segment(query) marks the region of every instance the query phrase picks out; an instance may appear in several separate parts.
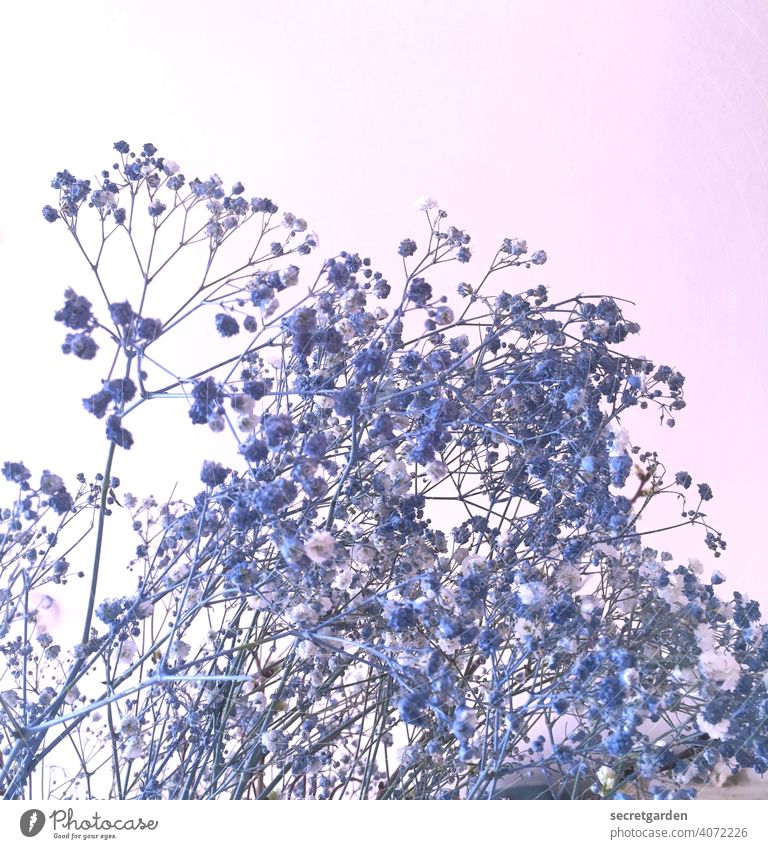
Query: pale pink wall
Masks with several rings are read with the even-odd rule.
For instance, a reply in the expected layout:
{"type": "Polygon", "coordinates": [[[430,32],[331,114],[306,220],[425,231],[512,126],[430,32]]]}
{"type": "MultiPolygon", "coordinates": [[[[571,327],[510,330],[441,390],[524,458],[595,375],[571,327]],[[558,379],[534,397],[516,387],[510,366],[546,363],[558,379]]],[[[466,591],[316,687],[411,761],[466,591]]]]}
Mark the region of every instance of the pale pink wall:
{"type": "MultiPolygon", "coordinates": [[[[16,7],[3,34],[4,121],[0,215],[3,306],[0,319],[3,382],[2,455],[60,468],[52,433],[67,434],[67,462],[77,471],[76,447],[101,437],[101,429],[77,408],[100,375],[56,356],[61,329],[50,320],[64,287],[86,280],[69,244],[40,218],[48,178],[63,166],[79,174],[111,162],[110,143],[123,136],[137,145],[150,139],[191,173],[215,170],[307,218],[322,236],[322,256],[349,247],[397,267],[392,248],[407,234],[419,239],[421,221],[410,206],[415,196],[431,192],[476,239],[476,260],[461,277],[481,272],[483,250],[489,255],[503,236],[521,236],[550,253],[551,264],[517,278],[550,284],[557,298],[581,291],[617,294],[638,302],[633,313],[644,327],[638,349],[686,373],[688,406],[673,431],[629,420],[635,439],[657,446],[673,472],[682,467],[713,485],[712,515],[731,543],[719,567],[755,595],[767,598],[764,557],[766,362],[765,314],[768,120],[768,8],[762,0],[625,0],[362,2],[293,0],[289,2],[165,3],[136,0],[129,3],[39,3],[16,7]],[[5,392],[24,398],[14,408],[5,392]]],[[[136,490],[159,457],[137,450],[122,473],[136,490]]],[[[702,553],[696,531],[675,546],[678,553],[702,553]]],[[[180,462],[189,446],[168,445],[163,456],[180,462]]]]}

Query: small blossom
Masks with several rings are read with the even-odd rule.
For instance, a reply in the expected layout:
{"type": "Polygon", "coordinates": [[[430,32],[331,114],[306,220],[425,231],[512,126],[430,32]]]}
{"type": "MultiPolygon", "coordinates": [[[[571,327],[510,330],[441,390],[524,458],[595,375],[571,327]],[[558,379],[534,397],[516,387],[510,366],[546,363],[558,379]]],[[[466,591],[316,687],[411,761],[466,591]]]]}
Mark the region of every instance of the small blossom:
{"type": "Polygon", "coordinates": [[[721,740],[726,739],[730,726],[730,722],[727,718],[715,723],[708,722],[704,717],[704,713],[699,713],[696,718],[697,727],[704,733],[708,735],[712,738],[721,740]]]}
{"type": "Polygon", "coordinates": [[[351,550],[352,559],[359,564],[367,566],[375,562],[376,556],[376,552],[373,546],[360,543],[356,543],[351,550]]]}
{"type": "Polygon", "coordinates": [[[200,476],[202,482],[209,486],[214,487],[224,483],[231,471],[220,464],[210,461],[204,461],[200,476]]]}
{"type": "Polygon", "coordinates": [[[129,664],[133,662],[138,655],[138,648],[135,641],[132,639],[127,639],[121,643],[118,655],[118,660],[123,663],[129,664]]]}
{"type": "Polygon", "coordinates": [[[99,346],[88,333],[81,333],[77,334],[67,334],[66,341],[62,346],[63,353],[72,353],[77,357],[84,360],[90,360],[95,358],[99,346]]]}
{"type": "Polygon", "coordinates": [[[121,327],[126,327],[130,325],[134,317],[133,311],[129,302],[125,301],[126,302],[112,303],[109,306],[110,316],[115,324],[121,327]]]}
{"type": "Polygon", "coordinates": [[[333,557],[335,550],[335,538],[330,532],[324,531],[317,531],[304,543],[304,552],[313,562],[320,563],[333,557]]]}
{"type": "Polygon", "coordinates": [[[122,418],[118,415],[112,415],[107,420],[106,432],[108,440],[127,450],[133,445],[133,437],[130,432],[122,426],[122,418]]]}
{"type": "Polygon", "coordinates": [[[220,313],[215,316],[216,328],[220,335],[224,337],[231,337],[237,335],[240,331],[239,325],[235,318],[228,314],[224,313],[220,313]]]}
{"type": "Polygon", "coordinates": [[[276,729],[272,729],[262,734],[261,741],[267,751],[271,753],[278,753],[283,751],[287,748],[288,742],[288,736],[283,732],[276,729]]]}
{"type": "Polygon", "coordinates": [[[13,709],[16,709],[20,703],[20,700],[17,694],[12,690],[4,690],[0,695],[7,706],[13,709]]]}
{"type": "Polygon", "coordinates": [[[514,238],[508,238],[503,241],[501,250],[505,253],[510,254],[513,256],[518,256],[527,252],[527,241],[514,238]]]}
{"type": "Polygon", "coordinates": [[[521,601],[527,606],[534,607],[543,604],[548,595],[546,585],[540,582],[530,582],[522,585],[517,591],[521,601]]]}
{"type": "Polygon", "coordinates": [[[113,209],[116,205],[116,194],[113,192],[99,190],[92,192],[91,201],[94,207],[102,209],[113,209]]]}
{"type": "Polygon", "coordinates": [[[40,491],[47,495],[51,495],[64,489],[64,482],[61,477],[45,470],[41,478],[40,491]]]}
{"type": "Polygon", "coordinates": [[[431,483],[437,483],[445,478],[449,475],[449,470],[446,464],[441,461],[435,460],[425,466],[425,478],[431,483]]]}
{"type": "Polygon", "coordinates": [[[623,669],[620,676],[622,683],[629,688],[633,688],[637,686],[640,680],[639,671],[633,667],[628,667],[630,668],[623,669]]]}
{"type": "Polygon", "coordinates": [[[703,653],[699,660],[699,666],[706,679],[724,690],[733,690],[738,682],[741,672],[740,666],[737,660],[728,652],[714,650],[703,653]]]}
{"type": "Polygon", "coordinates": [[[207,419],[207,424],[212,431],[218,433],[223,432],[226,428],[226,422],[223,416],[216,414],[210,414],[207,419]]]}
{"type": "Polygon", "coordinates": [[[427,195],[423,195],[415,201],[414,205],[417,210],[424,211],[437,208],[439,202],[434,197],[427,195]]]}
{"type": "Polygon", "coordinates": [[[139,719],[134,716],[129,715],[123,717],[120,722],[120,734],[124,737],[133,737],[141,733],[141,725],[139,719]]]}
{"type": "Polygon", "coordinates": [[[333,586],[341,590],[345,590],[349,589],[353,582],[354,578],[354,573],[349,565],[344,565],[337,567],[336,575],[333,580],[333,586]]]}
{"type": "Polygon", "coordinates": [[[432,286],[422,278],[416,277],[411,282],[408,288],[408,294],[411,300],[418,305],[425,306],[432,296],[432,286]]]}
{"type": "Polygon", "coordinates": [[[177,640],[174,644],[171,653],[176,662],[183,663],[189,655],[191,651],[191,645],[183,640],[177,640]]]}
{"type": "Polygon", "coordinates": [[[597,769],[596,775],[599,783],[600,783],[603,794],[607,794],[613,789],[616,778],[616,773],[611,767],[604,765],[597,769]]]}

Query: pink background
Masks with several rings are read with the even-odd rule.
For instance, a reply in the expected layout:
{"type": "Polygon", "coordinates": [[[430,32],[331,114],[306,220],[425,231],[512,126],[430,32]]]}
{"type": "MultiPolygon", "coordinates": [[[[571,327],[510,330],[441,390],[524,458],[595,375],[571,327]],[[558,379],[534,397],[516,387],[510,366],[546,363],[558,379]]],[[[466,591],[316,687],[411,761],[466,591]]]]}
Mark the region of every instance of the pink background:
{"type": "MultiPolygon", "coordinates": [[[[79,398],[96,390],[100,373],[57,355],[63,329],[51,320],[66,285],[87,290],[87,274],[62,230],[44,223],[39,209],[54,198],[46,183],[62,167],[84,177],[112,162],[111,144],[123,136],[135,145],[151,140],[190,176],[214,172],[307,218],[321,236],[321,258],[346,248],[370,255],[396,279],[395,246],[405,236],[421,237],[423,221],[411,205],[418,194],[431,193],[474,238],[476,258],[456,279],[480,275],[503,236],[518,236],[549,252],[549,264],[502,281],[509,290],[546,282],[557,299],[581,292],[614,294],[637,302],[628,312],[644,327],[634,349],[685,373],[687,406],[674,430],[662,429],[650,413],[625,419],[635,442],[658,449],[671,472],[686,469],[716,492],[709,513],[730,544],[719,564],[731,586],[768,601],[765,564],[766,262],[768,114],[768,8],[763,0],[548,0],[387,2],[129,2],[34,3],[5,13],[0,56],[4,85],[3,175],[0,196],[0,271],[3,283],[0,340],[3,386],[2,457],[69,473],[99,469],[104,428],[79,409],[79,398]]],[[[152,453],[146,439],[119,472],[129,488],[143,493],[170,472],[191,485],[197,475],[202,436],[190,431],[188,443],[173,440],[152,453]]],[[[677,556],[696,554],[714,567],[697,529],[672,538],[677,556]]],[[[679,507],[669,498],[662,514],[676,521],[679,507]]]]}

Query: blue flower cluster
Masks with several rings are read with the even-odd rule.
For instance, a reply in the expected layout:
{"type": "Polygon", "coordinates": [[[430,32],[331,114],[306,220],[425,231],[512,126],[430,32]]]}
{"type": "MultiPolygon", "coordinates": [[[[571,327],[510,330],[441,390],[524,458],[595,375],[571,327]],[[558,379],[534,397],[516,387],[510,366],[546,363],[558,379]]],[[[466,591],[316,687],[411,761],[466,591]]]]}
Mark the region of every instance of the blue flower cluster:
{"type": "MultiPolygon", "coordinates": [[[[633,445],[623,424],[638,411],[654,407],[669,425],[685,404],[680,371],[620,352],[619,346],[640,330],[614,297],[578,297],[551,303],[544,283],[489,294],[487,279],[524,269],[537,276],[548,255],[518,238],[504,238],[488,272],[458,286],[453,306],[432,271],[438,263],[474,261],[470,237],[428,198],[422,204],[430,228],[422,258],[410,237],[396,247],[404,279],[398,291],[368,258],[346,251],[325,259],[306,293],[293,292],[318,241],[304,220],[260,196],[247,200],[242,182],[227,189],[219,175],[189,180],[150,143],[135,151],[124,140],[114,145],[120,160],[92,186],[62,170],[52,182],[60,198],[42,214],[77,234],[90,214],[104,235],[103,250],[122,237],[139,259],[140,278],[129,302],[102,278],[101,254],[88,258],[101,306],[69,289],[55,318],[69,330],[63,350],[88,360],[111,348],[101,388],[81,403],[107,425],[108,472],[71,496],[60,478],[46,471],[37,490],[24,463],[6,462],[2,473],[20,492],[2,537],[12,563],[25,563],[27,578],[0,600],[0,609],[25,610],[21,596],[67,574],[72,553],[56,554],[58,532],[40,526],[47,506],[63,525],[84,512],[96,517],[100,553],[106,518],[117,507],[128,512],[139,541],[129,566],[137,592],[103,600],[96,562],[82,642],[73,648],[69,667],[51,644],[35,648],[21,630],[1,647],[16,678],[2,698],[26,726],[23,748],[8,742],[0,782],[11,797],[23,794],[51,723],[82,721],[65,713],[95,663],[108,670],[103,692],[89,692],[94,710],[118,700],[120,723],[108,730],[110,783],[125,798],[494,798],[536,766],[559,795],[596,798],[687,798],[717,768],[768,770],[768,635],[757,602],[738,592],[722,596],[723,574],[645,546],[636,521],[651,499],[674,491],[685,507],[679,524],[701,528],[715,557],[726,545],[700,509],[713,490],[683,470],[670,477],[655,453],[633,445]],[[160,397],[172,415],[184,398],[190,421],[234,438],[199,471],[204,488],[188,503],[115,496],[111,465],[134,441],[124,421],[160,397]],[[212,308],[208,325],[228,351],[178,377],[155,342],[179,334],[187,316],[212,308]],[[199,242],[208,250],[202,283],[159,319],[152,284],[180,250],[199,242]],[[34,651],[39,665],[56,662],[62,692],[31,700],[24,676],[34,651]],[[253,218],[257,227],[244,257],[226,272],[222,243],[242,237],[253,218]],[[155,256],[156,233],[178,227],[171,255],[155,256]],[[150,236],[139,244],[139,219],[150,236]]],[[[3,640],[19,616],[5,616],[3,640]]]]}

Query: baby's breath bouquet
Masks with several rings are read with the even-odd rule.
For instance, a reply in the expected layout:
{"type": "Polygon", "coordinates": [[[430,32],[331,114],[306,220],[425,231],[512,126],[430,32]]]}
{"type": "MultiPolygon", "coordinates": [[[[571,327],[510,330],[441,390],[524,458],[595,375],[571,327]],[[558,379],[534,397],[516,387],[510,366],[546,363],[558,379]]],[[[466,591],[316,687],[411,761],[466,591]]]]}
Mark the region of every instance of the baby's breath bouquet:
{"type": "Polygon", "coordinates": [[[58,198],[42,210],[46,221],[67,229],[90,270],[91,285],[67,288],[57,310],[65,355],[101,364],[101,382],[80,404],[105,427],[103,473],[68,483],[51,471],[35,474],[14,457],[1,468],[18,493],[3,514],[0,538],[0,790],[5,798],[230,799],[488,799],[510,797],[534,775],[558,798],[686,798],[717,768],[768,770],[768,635],[755,600],[721,593],[722,574],[646,545],[637,524],[652,501],[673,493],[678,524],[700,526],[715,557],[726,545],[701,508],[713,492],[686,472],[668,473],[655,453],[632,446],[623,424],[649,406],[670,424],[683,405],[683,375],[671,368],[618,352],[626,337],[639,331],[614,298],[582,295],[552,303],[538,276],[547,254],[505,237],[483,276],[467,274],[471,240],[430,197],[420,201],[426,234],[400,242],[394,270],[378,271],[370,259],[345,251],[317,261],[318,240],[303,219],[218,178],[189,179],[150,143],[137,151],[120,141],[113,166],[91,182],[61,171],[52,182],[58,198]],[[119,487],[133,454],[163,450],[138,428],[149,407],[195,438],[194,427],[221,433],[215,453],[202,463],[200,492],[184,501],[136,497],[119,487]],[[75,645],[63,645],[41,619],[40,600],[79,580],[87,595],[75,645]],[[125,524],[137,536],[122,556],[130,591],[114,595],[114,556],[105,569],[107,539],[125,524]],[[171,353],[186,332],[193,334],[183,369],[171,353]]]}

